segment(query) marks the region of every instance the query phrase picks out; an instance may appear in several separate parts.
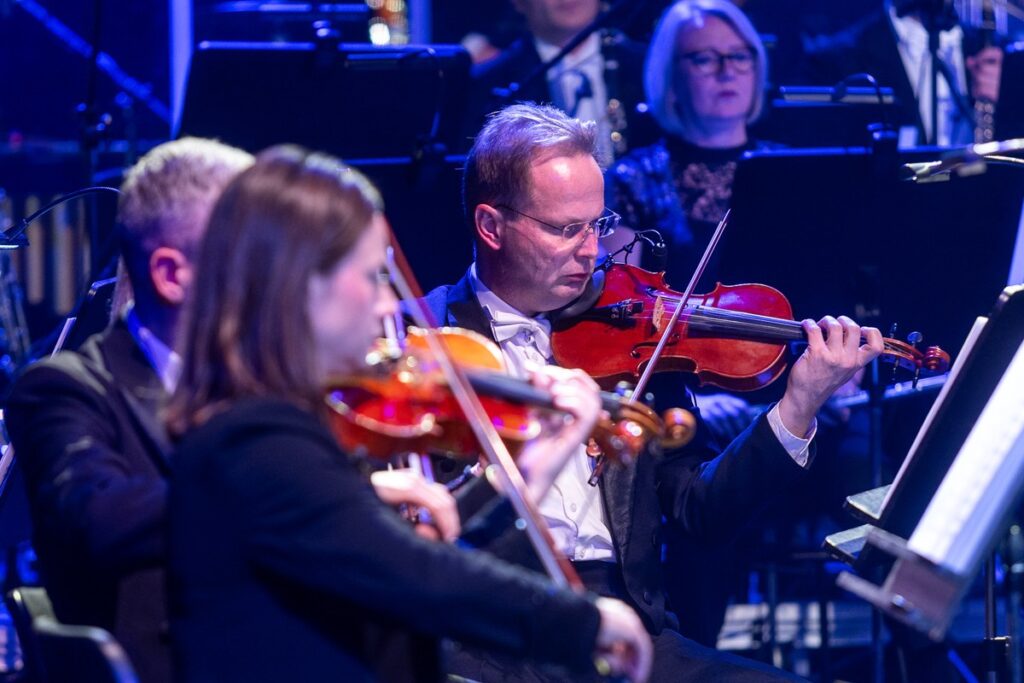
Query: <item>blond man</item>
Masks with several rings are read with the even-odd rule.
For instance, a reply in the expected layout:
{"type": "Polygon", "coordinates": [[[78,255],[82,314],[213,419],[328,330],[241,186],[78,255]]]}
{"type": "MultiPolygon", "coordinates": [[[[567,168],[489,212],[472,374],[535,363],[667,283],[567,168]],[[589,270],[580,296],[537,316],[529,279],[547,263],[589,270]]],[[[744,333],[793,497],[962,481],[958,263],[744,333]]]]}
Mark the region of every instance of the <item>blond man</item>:
{"type": "Polygon", "coordinates": [[[178,359],[172,344],[192,274],[192,258],[203,235],[212,205],[235,175],[253,162],[249,154],[214,141],[186,138],[156,146],[131,169],[123,186],[118,212],[120,247],[134,299],[107,330],[88,339],[77,352],[65,352],[28,368],[15,385],[6,409],[7,424],[27,485],[41,576],[61,622],[94,625],[110,630],[124,646],[143,683],[171,681],[164,600],[164,522],[169,448],[158,412],[177,379],[178,359]]]}

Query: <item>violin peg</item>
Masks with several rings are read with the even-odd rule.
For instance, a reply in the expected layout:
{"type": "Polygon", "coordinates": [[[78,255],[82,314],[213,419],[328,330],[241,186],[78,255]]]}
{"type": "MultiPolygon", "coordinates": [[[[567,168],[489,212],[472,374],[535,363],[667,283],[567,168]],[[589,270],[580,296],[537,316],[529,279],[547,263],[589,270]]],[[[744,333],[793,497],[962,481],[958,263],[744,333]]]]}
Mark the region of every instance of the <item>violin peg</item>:
{"type": "Polygon", "coordinates": [[[625,381],[620,381],[615,386],[613,392],[623,398],[631,398],[633,391],[633,385],[625,381]]]}
{"type": "Polygon", "coordinates": [[[928,371],[936,373],[947,372],[951,361],[950,355],[938,346],[931,346],[926,349],[922,359],[922,364],[928,371]]]}
{"type": "Polygon", "coordinates": [[[892,323],[889,332],[887,336],[890,338],[896,338],[897,328],[898,327],[896,323],[892,323]]]}
{"type": "Polygon", "coordinates": [[[664,414],[663,419],[665,426],[665,435],[661,442],[663,447],[667,449],[678,448],[688,443],[695,436],[697,426],[696,419],[691,412],[682,408],[677,407],[667,410],[664,414]]]}
{"type": "Polygon", "coordinates": [[[917,346],[919,344],[923,341],[923,334],[918,331],[914,331],[907,335],[907,342],[913,346],[917,346]]]}

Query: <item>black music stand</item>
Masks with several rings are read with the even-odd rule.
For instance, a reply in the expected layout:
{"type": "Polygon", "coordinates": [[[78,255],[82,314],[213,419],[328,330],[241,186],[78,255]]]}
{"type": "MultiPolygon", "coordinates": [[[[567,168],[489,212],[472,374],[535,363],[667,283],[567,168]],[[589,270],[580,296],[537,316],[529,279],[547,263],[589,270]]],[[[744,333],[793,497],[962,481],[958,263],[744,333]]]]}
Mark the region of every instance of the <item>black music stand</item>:
{"type": "Polygon", "coordinates": [[[900,152],[857,148],[790,149],[750,152],[739,162],[734,181],[730,224],[720,244],[719,278],[724,282],[765,282],[780,289],[790,299],[796,317],[817,317],[832,312],[854,313],[858,322],[879,325],[885,333],[890,323],[898,323],[903,333],[920,329],[927,343],[950,349],[959,349],[978,312],[988,310],[994,297],[1005,285],[1021,213],[1024,188],[1018,168],[990,166],[984,174],[952,178],[949,183],[917,184],[898,181],[896,173],[902,163],[936,159],[940,155],[932,148],[900,152]]]}
{"type": "MultiPolygon", "coordinates": [[[[868,545],[858,559],[859,573],[890,557],[896,559],[880,587],[850,573],[841,575],[838,584],[872,603],[883,612],[939,640],[943,638],[963,596],[983,560],[990,553],[1024,498],[1024,285],[1005,289],[984,326],[976,325],[963,353],[878,513],[879,526],[867,534],[868,545]]],[[[1014,662],[1019,676],[1019,657],[1014,662]]]]}
{"type": "MultiPolygon", "coordinates": [[[[959,349],[978,311],[987,310],[994,296],[1005,286],[1020,215],[1024,188],[1015,169],[990,167],[983,175],[953,178],[949,183],[926,185],[901,182],[896,174],[902,164],[939,158],[936,149],[901,151],[881,143],[873,147],[774,150],[748,153],[739,163],[734,182],[730,226],[720,246],[720,277],[723,282],[766,282],[780,289],[790,299],[796,316],[817,318],[827,313],[851,313],[860,323],[878,325],[885,333],[893,322],[905,332],[922,330],[926,343],[959,349]]],[[[881,480],[882,409],[871,408],[871,478],[881,480]]],[[[875,616],[872,627],[875,680],[882,680],[882,621],[875,616]]],[[[912,434],[890,431],[885,434],[888,450],[901,451],[912,434]]],[[[863,543],[863,533],[835,540],[850,554],[863,543]]]]}
{"type": "Polygon", "coordinates": [[[380,47],[326,42],[318,43],[201,43],[193,55],[179,134],[214,137],[254,152],[279,143],[293,143],[337,154],[367,174],[376,183],[383,196],[388,217],[423,287],[456,281],[471,260],[470,241],[466,236],[461,209],[460,170],[465,159],[447,155],[445,151],[464,147],[458,143],[470,64],[469,56],[459,45],[380,47]]]}
{"type": "Polygon", "coordinates": [[[444,45],[384,47],[327,41],[292,43],[204,42],[198,45],[192,57],[182,116],[176,134],[214,137],[254,152],[275,144],[293,143],[339,155],[354,163],[366,159],[420,158],[425,154],[444,155],[444,148],[455,149],[471,62],[464,48],[444,45]]]}
{"type": "Polygon", "coordinates": [[[756,124],[756,132],[759,138],[795,147],[861,146],[871,142],[872,132],[880,122],[897,122],[898,114],[892,88],[846,87],[842,88],[809,86],[780,86],[763,119],[756,124]]]}

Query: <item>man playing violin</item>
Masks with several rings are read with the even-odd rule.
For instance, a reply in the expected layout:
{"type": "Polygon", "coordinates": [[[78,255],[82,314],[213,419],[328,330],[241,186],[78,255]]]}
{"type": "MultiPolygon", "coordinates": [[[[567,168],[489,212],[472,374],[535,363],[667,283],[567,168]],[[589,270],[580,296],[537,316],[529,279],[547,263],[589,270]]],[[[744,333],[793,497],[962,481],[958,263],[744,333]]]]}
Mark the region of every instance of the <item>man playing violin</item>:
{"type": "MultiPolygon", "coordinates": [[[[771,494],[801,479],[811,462],[816,412],[835,389],[883,350],[879,330],[859,326],[847,317],[827,317],[818,322],[803,321],[809,346],[794,363],[783,398],[716,456],[706,429],[698,426],[696,439],[687,447],[659,458],[642,457],[626,467],[608,467],[592,487],[593,464],[582,445],[539,506],[560,551],[568,556],[592,592],[621,598],[636,608],[656,643],[652,680],[786,680],[789,674],[695,645],[673,629],[675,617],[667,610],[660,562],[662,521],[704,541],[724,541],[768,503],[771,494]]],[[[551,318],[586,292],[599,256],[599,239],[613,232],[619,217],[604,208],[604,182],[596,151],[594,123],[577,121],[550,107],[518,103],[493,115],[478,135],[466,162],[464,199],[467,222],[473,232],[476,260],[459,283],[432,290],[424,299],[439,323],[473,329],[497,341],[512,373],[523,375],[531,366],[551,363],[550,338],[551,318]]],[[[455,654],[455,672],[481,680],[546,680],[541,673],[508,661],[464,650],[455,654]]],[[[528,551],[505,539],[493,551],[525,564],[534,563],[528,551]]]]}

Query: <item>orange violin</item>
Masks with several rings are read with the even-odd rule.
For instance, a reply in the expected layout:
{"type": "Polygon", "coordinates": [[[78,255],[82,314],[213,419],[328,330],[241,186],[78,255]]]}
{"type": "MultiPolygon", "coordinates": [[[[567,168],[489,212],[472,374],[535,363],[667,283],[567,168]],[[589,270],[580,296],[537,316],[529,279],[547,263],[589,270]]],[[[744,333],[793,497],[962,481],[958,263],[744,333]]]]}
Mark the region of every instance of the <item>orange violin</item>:
{"type": "MultiPolygon", "coordinates": [[[[384,343],[371,355],[369,371],[360,377],[333,379],[327,394],[327,402],[332,411],[332,427],[338,440],[346,449],[384,459],[403,452],[427,452],[475,458],[481,447],[428,348],[424,331],[411,326],[402,353],[391,352],[384,343]]],[[[543,412],[555,410],[550,395],[526,382],[506,375],[501,354],[496,345],[474,332],[453,328],[435,330],[450,355],[462,367],[498,434],[513,453],[541,432],[543,412]]],[[[603,393],[601,399],[608,416],[599,421],[591,437],[599,452],[615,461],[627,462],[636,457],[651,439],[657,439],[665,447],[679,447],[692,437],[695,422],[692,415],[679,409],[667,412],[668,424],[645,405],[628,401],[615,394],[603,393]]]]}

